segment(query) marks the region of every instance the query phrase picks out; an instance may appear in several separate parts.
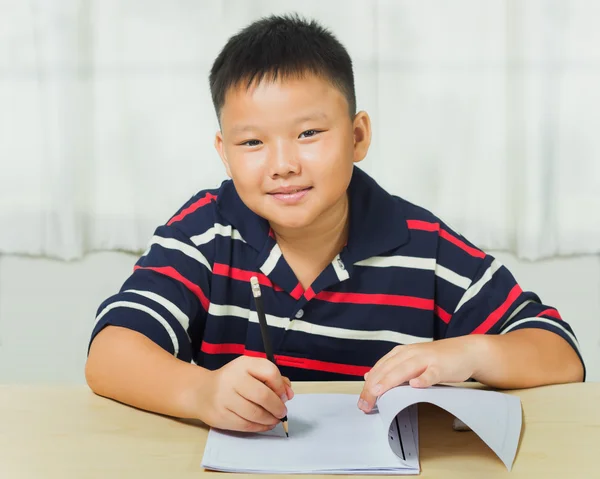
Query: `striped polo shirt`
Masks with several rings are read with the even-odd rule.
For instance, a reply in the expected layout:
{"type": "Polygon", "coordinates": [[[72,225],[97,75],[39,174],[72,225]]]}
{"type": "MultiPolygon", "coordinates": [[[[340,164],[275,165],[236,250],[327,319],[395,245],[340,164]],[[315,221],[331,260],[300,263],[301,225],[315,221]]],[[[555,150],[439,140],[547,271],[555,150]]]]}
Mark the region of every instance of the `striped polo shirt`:
{"type": "Polygon", "coordinates": [[[581,359],[575,334],[555,308],[542,304],[536,293],[523,291],[508,270],[496,259],[480,250],[430,212],[387,192],[362,170],[355,166],[349,188],[349,237],[345,247],[306,290],[301,286],[277,244],[268,222],[251,211],[242,201],[230,179],[217,189],[201,191],[189,200],[167,223],[157,228],[147,248],[118,293],[105,300],[99,307],[91,339],[106,325],[117,325],[137,331],[180,359],[214,371],[240,355],[264,357],[264,349],[249,280],[255,274],[260,281],[275,358],[283,374],[293,380],[358,380],[395,345],[419,343],[470,334],[502,334],[522,328],[540,328],[556,333],[570,343],[581,359]]]}

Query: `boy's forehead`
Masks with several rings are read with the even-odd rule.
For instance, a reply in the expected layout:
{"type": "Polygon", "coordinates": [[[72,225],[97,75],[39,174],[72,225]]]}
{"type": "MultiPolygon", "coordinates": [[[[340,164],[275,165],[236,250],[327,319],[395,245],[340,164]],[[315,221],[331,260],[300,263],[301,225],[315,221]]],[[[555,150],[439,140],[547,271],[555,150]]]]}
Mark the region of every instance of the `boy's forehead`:
{"type": "Polygon", "coordinates": [[[232,114],[227,116],[234,121],[243,111],[250,116],[258,116],[271,110],[279,109],[286,104],[293,104],[298,110],[288,112],[298,122],[309,120],[324,120],[337,115],[347,109],[345,97],[331,82],[316,75],[308,74],[300,76],[274,78],[266,76],[249,84],[247,80],[239,82],[228,89],[225,95],[222,112],[228,111],[232,114]]]}

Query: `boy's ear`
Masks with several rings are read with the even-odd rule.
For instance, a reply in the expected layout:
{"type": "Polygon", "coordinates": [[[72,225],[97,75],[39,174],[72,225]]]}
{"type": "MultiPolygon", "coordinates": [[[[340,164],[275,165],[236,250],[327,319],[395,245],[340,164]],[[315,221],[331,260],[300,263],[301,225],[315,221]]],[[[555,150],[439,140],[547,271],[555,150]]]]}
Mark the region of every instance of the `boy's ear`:
{"type": "Polygon", "coordinates": [[[228,162],[226,156],[224,149],[224,143],[221,131],[216,132],[214,145],[225,167],[228,178],[232,178],[230,167],[228,162]]]}
{"type": "Polygon", "coordinates": [[[360,111],[355,115],[353,123],[354,151],[354,162],[357,163],[361,161],[366,157],[371,141],[371,124],[369,115],[364,111],[360,111]]]}

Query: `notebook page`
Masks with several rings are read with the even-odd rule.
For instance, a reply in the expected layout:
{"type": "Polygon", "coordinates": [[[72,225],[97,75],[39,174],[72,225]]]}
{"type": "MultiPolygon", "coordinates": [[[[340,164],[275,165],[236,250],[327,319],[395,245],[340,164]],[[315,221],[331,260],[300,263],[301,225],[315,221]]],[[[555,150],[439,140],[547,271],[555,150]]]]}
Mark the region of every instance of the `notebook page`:
{"type": "Polygon", "coordinates": [[[421,402],[428,402],[436,405],[448,411],[466,424],[488,445],[510,470],[515,457],[520,435],[522,420],[521,405],[519,397],[497,392],[446,386],[435,386],[424,389],[413,388],[407,385],[393,388],[380,397],[377,402],[378,408],[383,421],[387,424],[391,424],[397,413],[408,406],[421,402]]]}
{"type": "MultiPolygon", "coordinates": [[[[287,404],[290,437],[286,438],[281,426],[269,432],[256,434],[240,433],[210,429],[202,463],[204,468],[233,472],[276,473],[383,473],[388,472],[416,474],[418,470],[404,462],[392,452],[384,427],[378,414],[365,414],[357,408],[358,395],[338,394],[298,394],[287,404]]],[[[416,450],[410,417],[405,415],[408,424],[406,444],[416,450]]]]}

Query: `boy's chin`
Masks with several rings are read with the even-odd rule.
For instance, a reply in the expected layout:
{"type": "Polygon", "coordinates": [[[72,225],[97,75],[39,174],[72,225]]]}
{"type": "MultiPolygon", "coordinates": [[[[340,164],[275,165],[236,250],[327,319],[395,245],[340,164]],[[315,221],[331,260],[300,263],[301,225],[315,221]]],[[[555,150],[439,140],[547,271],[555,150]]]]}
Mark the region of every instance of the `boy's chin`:
{"type": "Polygon", "coordinates": [[[277,217],[267,218],[269,222],[279,228],[300,230],[308,227],[314,222],[314,218],[311,218],[306,215],[297,215],[291,214],[289,215],[277,215],[277,217]]]}

